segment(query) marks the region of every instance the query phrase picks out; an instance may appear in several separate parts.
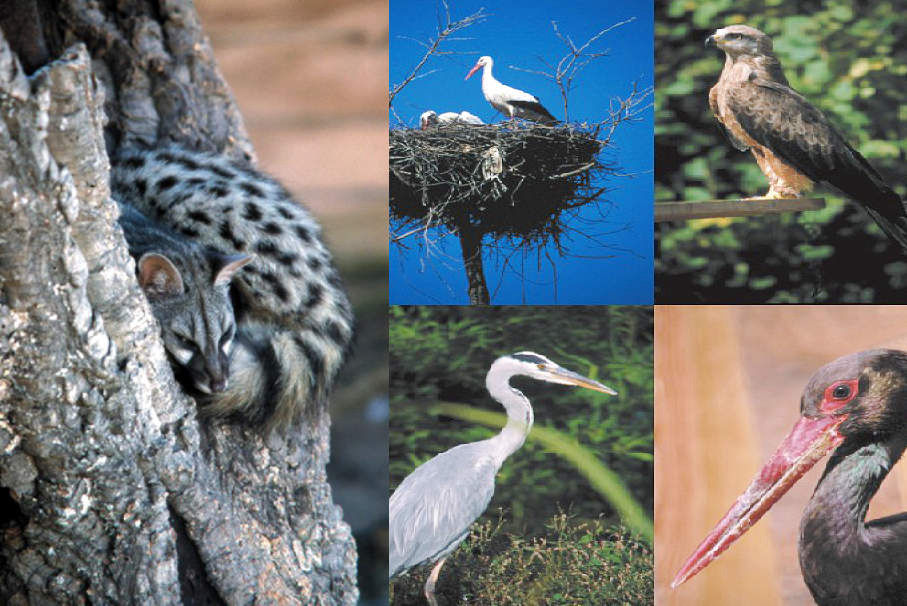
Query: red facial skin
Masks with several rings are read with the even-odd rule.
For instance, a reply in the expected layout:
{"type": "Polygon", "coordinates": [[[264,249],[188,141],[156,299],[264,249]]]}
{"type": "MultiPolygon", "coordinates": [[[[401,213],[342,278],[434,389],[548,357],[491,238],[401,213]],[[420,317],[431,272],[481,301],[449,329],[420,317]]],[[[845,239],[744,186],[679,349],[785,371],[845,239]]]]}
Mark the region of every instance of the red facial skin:
{"type": "Polygon", "coordinates": [[[750,485],[687,560],[678,572],[671,584],[674,589],[702,570],[758,521],[787,491],[801,477],[817,462],[843,442],[845,438],[837,429],[849,416],[840,411],[858,395],[859,379],[833,381],[825,390],[818,407],[821,415],[814,418],[803,416],[752,481],[750,485]]]}

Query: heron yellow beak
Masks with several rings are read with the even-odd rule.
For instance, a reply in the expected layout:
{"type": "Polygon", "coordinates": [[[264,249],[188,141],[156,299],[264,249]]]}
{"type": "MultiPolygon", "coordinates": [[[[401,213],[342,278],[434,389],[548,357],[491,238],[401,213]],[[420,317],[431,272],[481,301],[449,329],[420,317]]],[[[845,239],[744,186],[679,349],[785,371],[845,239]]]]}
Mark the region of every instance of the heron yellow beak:
{"type": "Polygon", "coordinates": [[[574,372],[568,370],[561,367],[548,370],[552,376],[552,382],[568,385],[572,385],[612,395],[619,395],[615,390],[603,384],[574,372]]]}

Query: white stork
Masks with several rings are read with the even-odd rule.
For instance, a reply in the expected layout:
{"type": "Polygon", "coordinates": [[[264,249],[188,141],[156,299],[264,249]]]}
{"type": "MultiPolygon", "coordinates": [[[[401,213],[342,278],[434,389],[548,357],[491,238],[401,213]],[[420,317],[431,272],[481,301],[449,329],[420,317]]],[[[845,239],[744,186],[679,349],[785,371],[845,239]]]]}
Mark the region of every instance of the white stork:
{"type": "Polygon", "coordinates": [[[483,67],[482,80],[482,91],[486,100],[497,110],[511,118],[517,117],[545,124],[555,124],[557,120],[541,104],[538,98],[528,93],[503,84],[492,75],[493,59],[489,56],[482,56],[466,76],[467,81],[480,67],[483,67]]]}
{"type": "Polygon", "coordinates": [[[420,128],[424,131],[427,127],[448,124],[460,124],[481,125],[485,123],[481,119],[467,111],[463,111],[459,113],[453,112],[445,112],[439,115],[434,110],[429,110],[420,115],[420,128]]]}

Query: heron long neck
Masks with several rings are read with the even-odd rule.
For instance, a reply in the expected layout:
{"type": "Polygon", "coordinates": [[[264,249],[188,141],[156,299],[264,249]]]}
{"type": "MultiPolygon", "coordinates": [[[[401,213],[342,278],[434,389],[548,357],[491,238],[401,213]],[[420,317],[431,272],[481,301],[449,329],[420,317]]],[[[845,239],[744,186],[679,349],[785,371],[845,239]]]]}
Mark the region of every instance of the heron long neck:
{"type": "Polygon", "coordinates": [[[505,407],[508,419],[507,423],[498,436],[492,438],[491,442],[495,444],[495,451],[500,465],[509,456],[522,446],[533,425],[534,417],[533,411],[529,401],[520,391],[510,386],[508,382],[513,373],[506,368],[493,366],[486,376],[486,386],[491,396],[505,407]]]}

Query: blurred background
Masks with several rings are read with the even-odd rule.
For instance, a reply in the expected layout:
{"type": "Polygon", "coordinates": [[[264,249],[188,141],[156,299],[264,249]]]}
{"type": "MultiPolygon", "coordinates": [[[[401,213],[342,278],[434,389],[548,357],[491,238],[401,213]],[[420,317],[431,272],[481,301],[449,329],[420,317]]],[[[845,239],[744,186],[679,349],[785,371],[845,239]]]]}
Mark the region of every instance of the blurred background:
{"type": "MultiPolygon", "coordinates": [[[[724,60],[724,53],[703,47],[705,38],[718,28],[737,23],[747,23],[769,34],[790,84],[823,112],[902,197],[907,193],[907,139],[904,79],[907,74],[907,22],[902,17],[907,4],[904,0],[869,0],[857,4],[847,0],[802,0],[798,2],[751,0],[672,0],[656,3],[656,201],[720,199],[761,196],[769,189],[750,152],[739,152],[730,145],[708,109],[707,92],[717,82],[724,60]]],[[[730,219],[724,218],[657,224],[656,229],[656,301],[662,303],[702,303],[899,302],[907,282],[907,265],[899,248],[891,244],[861,208],[821,186],[815,192],[828,201],[825,210],[730,219]]]]}
{"type": "MultiPolygon", "coordinates": [[[[618,397],[515,376],[511,383],[529,397],[535,412],[535,427],[549,427],[566,433],[617,475],[647,515],[651,517],[653,493],[652,472],[652,307],[501,307],[393,306],[390,313],[391,405],[390,434],[390,491],[420,464],[455,445],[490,438],[500,430],[438,414],[438,402],[455,402],[497,412],[504,411],[485,391],[485,376],[492,362],[500,356],[530,349],[569,369],[600,381],[618,391],[618,397]]],[[[601,561],[588,570],[576,570],[584,552],[575,534],[557,532],[555,517],[560,511],[571,515],[568,526],[577,527],[590,521],[601,521],[607,528],[620,523],[615,511],[575,468],[530,437],[526,444],[506,461],[497,477],[494,499],[473,528],[474,536],[454,553],[441,571],[437,594],[456,596],[446,603],[533,603],[532,592],[545,592],[544,604],[606,603],[602,601],[558,601],[553,595],[563,593],[557,584],[585,575],[600,593],[613,587],[608,603],[652,603],[651,547],[637,536],[614,534],[602,548],[601,561]],[[531,583],[519,584],[524,568],[531,565],[530,549],[515,551],[511,537],[528,542],[538,536],[554,546],[558,538],[563,542],[560,562],[551,565],[553,579],[536,570],[531,583]],[[493,599],[481,597],[486,584],[499,588],[493,599]],[[508,558],[515,568],[504,581],[501,569],[508,558]],[[488,543],[489,528],[498,528],[488,543]],[[530,561],[523,565],[517,552],[530,561]],[[634,545],[628,553],[619,550],[634,545]]],[[[423,567],[396,581],[393,604],[408,604],[419,599],[428,570],[423,567]]],[[[589,533],[600,541],[603,533],[589,533]]]]}
{"type": "MultiPolygon", "coordinates": [[[[656,563],[656,603],[660,606],[739,604],[805,606],[814,604],[800,574],[797,552],[800,516],[828,460],[817,463],[748,533],[705,569],[674,591],[668,587],[675,573],[739,495],[798,420],[800,396],[811,375],[823,365],[843,355],[878,347],[907,349],[907,306],[657,306],[655,317],[656,461],[655,465],[656,563]]],[[[907,508],[907,467],[902,460],[893,470],[871,503],[867,520],[902,512],[907,508]]]]}
{"type": "Polygon", "coordinates": [[[196,0],[197,8],[221,69],[236,98],[257,153],[260,168],[278,178],[318,218],[352,300],[357,318],[357,337],[353,355],[342,372],[331,400],[332,426],[332,460],[328,472],[335,496],[356,536],[360,558],[360,588],[363,604],[386,604],[387,456],[387,120],[385,109],[387,94],[388,5],[386,1],[326,0],[266,0],[252,3],[235,0],[196,0]]]}
{"type": "MultiPolygon", "coordinates": [[[[392,128],[418,128],[421,112],[470,111],[488,124],[507,120],[482,97],[480,72],[464,82],[465,76],[482,54],[494,58],[494,75],[501,82],[536,95],[553,115],[563,121],[564,109],[558,87],[544,76],[524,70],[549,71],[569,50],[552,29],[552,22],[579,47],[600,31],[628,19],[634,20],[608,32],[588,48],[588,52],[602,53],[577,74],[570,91],[568,109],[570,122],[592,124],[606,120],[614,101],[653,86],[653,8],[651,2],[582,0],[560,4],[537,0],[507,0],[489,4],[480,0],[450,0],[451,19],[458,20],[484,9],[485,19],[455,34],[441,45],[442,54],[432,55],[418,79],[411,81],[394,99],[389,118],[392,128]]],[[[594,186],[607,189],[597,202],[584,207],[569,221],[557,245],[552,242],[527,250],[502,240],[493,248],[488,235],[482,261],[494,304],[640,304],[652,302],[652,144],[653,114],[650,95],[637,109],[641,110],[637,119],[620,124],[602,155],[604,164],[614,168],[594,180],[594,186]]],[[[390,299],[393,304],[469,304],[459,239],[445,236],[446,230],[433,227],[428,234],[433,246],[424,245],[421,233],[396,242],[391,246],[390,299]]],[[[418,0],[394,0],[390,6],[390,86],[402,83],[425,54],[425,45],[446,21],[441,2],[418,0]]]]}

